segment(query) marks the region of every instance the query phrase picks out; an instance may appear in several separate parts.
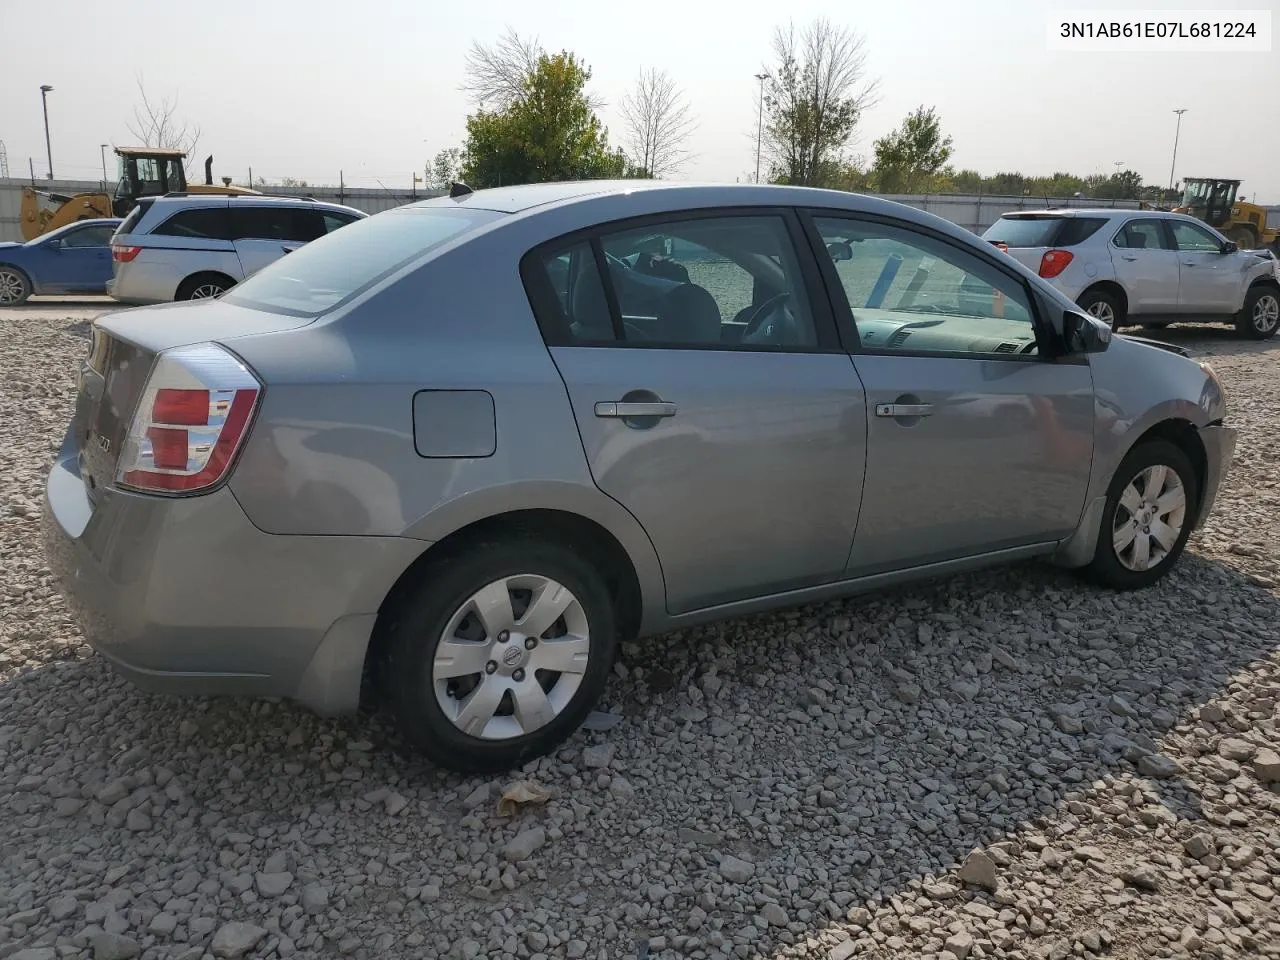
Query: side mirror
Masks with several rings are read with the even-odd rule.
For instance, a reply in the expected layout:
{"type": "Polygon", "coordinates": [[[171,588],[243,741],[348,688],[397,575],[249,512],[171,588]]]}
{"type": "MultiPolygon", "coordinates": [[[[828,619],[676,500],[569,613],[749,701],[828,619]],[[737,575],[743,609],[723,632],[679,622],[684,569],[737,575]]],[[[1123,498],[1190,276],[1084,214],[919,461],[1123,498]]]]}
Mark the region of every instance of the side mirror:
{"type": "Polygon", "coordinates": [[[1088,314],[1079,311],[1067,310],[1063,316],[1063,330],[1066,352],[1070,354],[1086,354],[1103,352],[1107,349],[1114,333],[1108,325],[1088,314]]]}
{"type": "Polygon", "coordinates": [[[64,245],[62,238],[55,238],[46,242],[45,246],[51,250],[61,250],[64,245]]]}
{"type": "Polygon", "coordinates": [[[1239,247],[1237,243],[1231,240],[1223,241],[1219,251],[1223,254],[1230,254],[1238,251],[1239,247]]]}
{"type": "Polygon", "coordinates": [[[827,244],[827,250],[833,261],[846,261],[852,259],[852,249],[850,244],[845,241],[838,241],[827,244]]]}

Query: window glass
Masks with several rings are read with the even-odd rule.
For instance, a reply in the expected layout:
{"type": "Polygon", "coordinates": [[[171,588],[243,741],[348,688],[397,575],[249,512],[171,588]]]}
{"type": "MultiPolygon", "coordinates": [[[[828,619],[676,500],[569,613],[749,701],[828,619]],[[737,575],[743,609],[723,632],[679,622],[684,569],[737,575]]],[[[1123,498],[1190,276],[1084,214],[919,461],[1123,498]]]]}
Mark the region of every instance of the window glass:
{"type": "Polygon", "coordinates": [[[323,220],[324,232],[329,233],[333,232],[341,227],[353,222],[354,218],[348,215],[327,212],[322,214],[323,220]]]}
{"type": "Polygon", "coordinates": [[[1055,242],[1055,246],[1068,247],[1080,244],[1094,234],[1106,223],[1105,219],[1093,217],[1073,217],[1065,219],[1062,229],[1055,242]]]}
{"type": "MultiPolygon", "coordinates": [[[[600,241],[621,315],[622,341],[630,343],[767,348],[814,347],[818,343],[813,317],[785,221],[775,216],[694,218],[604,234],[600,241]]],[[[594,257],[586,243],[548,252],[541,260],[573,340],[596,340],[613,335],[613,325],[594,257]]]]}
{"type": "Polygon", "coordinates": [[[225,206],[185,210],[178,212],[156,227],[153,233],[160,235],[206,239],[231,239],[229,213],[225,206]]]}
{"type": "Polygon", "coordinates": [[[230,207],[232,226],[235,239],[250,239],[307,242],[320,236],[325,232],[323,222],[318,211],[285,206],[253,205],[239,205],[235,200],[230,207]]]}
{"type": "Polygon", "coordinates": [[[308,244],[266,266],[224,294],[224,300],[253,308],[283,312],[300,316],[315,316],[334,308],[434,248],[476,228],[500,218],[503,214],[482,209],[430,207],[403,211],[390,210],[374,217],[358,219],[321,244],[308,244]]]}
{"type": "Polygon", "coordinates": [[[1053,246],[1056,235],[1060,228],[1064,218],[1057,216],[1003,216],[982,235],[984,240],[1004,242],[1007,246],[1017,248],[1053,246]]]}
{"type": "Polygon", "coordinates": [[[1170,224],[1178,251],[1198,251],[1219,252],[1221,248],[1221,242],[1204,228],[1190,222],[1178,220],[1171,220],[1170,224]]]}
{"type": "Polygon", "coordinates": [[[852,219],[818,218],[815,223],[844,290],[863,349],[961,353],[981,355],[1034,354],[1035,340],[1032,309],[1025,286],[993,265],[959,247],[908,229],[852,219]]]}
{"type": "Polygon", "coordinates": [[[1153,219],[1130,220],[1117,235],[1113,241],[1116,247],[1128,249],[1162,249],[1167,248],[1160,222],[1153,219]]]}
{"type": "Polygon", "coordinates": [[[62,237],[64,247],[103,247],[107,246],[115,230],[115,226],[94,226],[68,232],[62,237]]]}

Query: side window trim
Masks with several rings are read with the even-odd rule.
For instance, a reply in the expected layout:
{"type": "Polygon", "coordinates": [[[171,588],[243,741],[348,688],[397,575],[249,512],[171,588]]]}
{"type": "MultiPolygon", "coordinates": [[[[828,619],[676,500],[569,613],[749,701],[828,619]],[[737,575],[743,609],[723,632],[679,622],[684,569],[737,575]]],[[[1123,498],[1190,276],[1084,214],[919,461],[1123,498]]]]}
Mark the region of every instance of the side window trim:
{"type": "MultiPolygon", "coordinates": [[[[836,329],[836,318],[830,307],[818,270],[814,265],[796,209],[788,206],[765,205],[757,206],[746,205],[727,207],[702,207],[620,218],[577,229],[540,242],[525,252],[520,259],[520,273],[546,345],[591,348],[711,350],[728,352],[830,354],[846,353],[836,329]],[[601,271],[600,258],[604,256],[602,239],[605,235],[692,220],[719,219],[728,217],[775,218],[783,222],[786,240],[791,243],[804,294],[808,298],[817,344],[810,346],[783,346],[649,342],[619,339],[610,343],[588,343],[573,340],[568,332],[568,318],[561,309],[542,258],[553,251],[562,251],[578,243],[588,243],[596,254],[597,271],[601,271]]],[[[616,336],[622,321],[611,271],[603,270],[601,277],[616,336]]]]}
{"type": "Polygon", "coordinates": [[[619,301],[600,235],[596,233],[589,242],[589,246],[602,288],[609,313],[616,346],[626,345],[625,329],[619,301]]]}
{"type": "Polygon", "coordinates": [[[826,251],[815,221],[819,218],[843,219],[884,226],[919,234],[976,259],[994,270],[1023,292],[1030,313],[1037,346],[1037,354],[977,354],[965,352],[867,348],[862,346],[845,289],[829,256],[818,257],[831,302],[836,308],[839,328],[849,344],[846,351],[853,355],[907,356],[1024,362],[1044,362],[1052,332],[1040,309],[1040,299],[1023,278],[1010,271],[1006,265],[986,256],[985,251],[969,250],[945,235],[926,227],[879,214],[842,209],[807,206],[799,211],[811,234],[811,243],[815,256],[826,251]]]}

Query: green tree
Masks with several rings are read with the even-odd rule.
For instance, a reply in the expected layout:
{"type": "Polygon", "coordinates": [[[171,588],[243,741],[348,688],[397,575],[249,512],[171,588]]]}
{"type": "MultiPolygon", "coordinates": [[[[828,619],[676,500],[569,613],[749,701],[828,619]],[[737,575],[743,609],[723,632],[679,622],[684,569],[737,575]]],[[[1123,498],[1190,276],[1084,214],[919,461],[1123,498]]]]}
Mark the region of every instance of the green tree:
{"type": "Polygon", "coordinates": [[[846,166],[842,154],[865,110],[873,104],[876,82],[866,82],[864,38],[848,30],[835,27],[825,19],[816,19],[798,35],[794,26],[776,29],[773,41],[775,65],[766,73],[762,143],[770,158],[771,181],[820,187],[839,177],[846,166]]]}
{"type": "Polygon", "coordinates": [[[439,150],[426,170],[425,185],[427,189],[448,191],[451,183],[460,179],[463,159],[463,149],[456,147],[439,150]]]}
{"type": "Polygon", "coordinates": [[[609,147],[607,131],[596,115],[584,90],[592,72],[572,54],[565,51],[552,55],[539,53],[519,95],[512,98],[504,108],[492,111],[481,109],[467,118],[467,137],[462,168],[463,178],[474,188],[549,181],[619,177],[628,174],[628,164],[621,150],[609,147]]]}
{"type": "Polygon", "coordinates": [[[952,137],[943,135],[940,121],[933,107],[926,109],[922,104],[904,119],[899,128],[874,143],[875,164],[874,169],[876,182],[881,192],[905,194],[931,192],[937,188],[939,178],[953,152],[952,137]]]}

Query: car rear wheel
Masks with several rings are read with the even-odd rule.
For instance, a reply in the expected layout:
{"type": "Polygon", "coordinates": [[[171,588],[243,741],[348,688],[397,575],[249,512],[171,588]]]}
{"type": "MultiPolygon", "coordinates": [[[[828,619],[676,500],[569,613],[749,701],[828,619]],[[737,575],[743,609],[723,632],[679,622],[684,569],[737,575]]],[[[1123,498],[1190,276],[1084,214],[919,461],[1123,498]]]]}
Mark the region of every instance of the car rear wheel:
{"type": "Polygon", "coordinates": [[[1135,589],[1151,585],[1165,575],[1181,555],[1191,531],[1198,495],[1197,477],[1188,457],[1179,447],[1165,440],[1149,440],[1141,443],[1125,457],[1111,481],[1094,558],[1088,570],[1099,583],[1118,589],[1135,589]]]}
{"type": "Polygon", "coordinates": [[[14,267],[0,266],[0,305],[9,306],[14,306],[25,302],[31,294],[31,285],[25,274],[20,270],[14,267]]]}
{"type": "Polygon", "coordinates": [[[186,300],[209,299],[217,297],[235,284],[227,278],[216,274],[200,274],[189,278],[180,286],[175,297],[176,300],[186,300]]]}
{"type": "Polygon", "coordinates": [[[433,564],[416,582],[422,585],[398,604],[389,623],[382,686],[402,733],[421,753],[444,767],[463,772],[502,772],[552,751],[575,731],[604,690],[618,640],[612,598],[599,572],[582,556],[558,544],[521,540],[480,543],[462,555],[433,564]]]}
{"type": "Polygon", "coordinates": [[[1238,332],[1247,337],[1260,340],[1272,338],[1280,327],[1280,289],[1267,284],[1253,287],[1246,298],[1243,308],[1238,316],[1236,325],[1238,332]]]}
{"type": "Polygon", "coordinates": [[[1124,323],[1125,318],[1124,309],[1117,297],[1107,291],[1094,289],[1087,291],[1078,299],[1078,305],[1086,312],[1107,324],[1114,330],[1124,323]]]}

